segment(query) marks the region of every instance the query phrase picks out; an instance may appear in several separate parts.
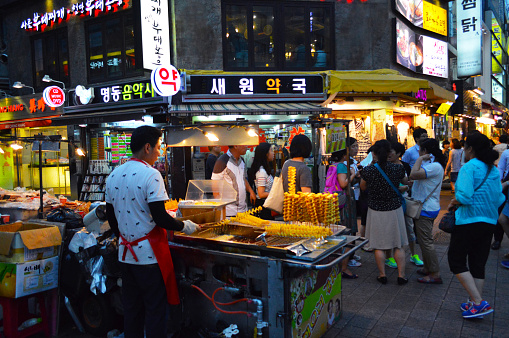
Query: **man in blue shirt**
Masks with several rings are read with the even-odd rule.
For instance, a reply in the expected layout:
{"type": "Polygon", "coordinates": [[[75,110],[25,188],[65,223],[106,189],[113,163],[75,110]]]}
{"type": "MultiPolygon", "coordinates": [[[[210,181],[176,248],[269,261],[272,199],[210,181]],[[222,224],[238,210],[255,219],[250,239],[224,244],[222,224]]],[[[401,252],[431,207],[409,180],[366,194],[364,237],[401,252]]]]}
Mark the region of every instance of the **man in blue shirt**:
{"type": "Polygon", "coordinates": [[[414,128],[413,136],[416,144],[412,147],[408,149],[405,153],[402,158],[402,161],[408,163],[410,166],[412,168],[416,161],[419,156],[419,151],[421,142],[429,138],[426,129],[419,127],[414,128]]]}

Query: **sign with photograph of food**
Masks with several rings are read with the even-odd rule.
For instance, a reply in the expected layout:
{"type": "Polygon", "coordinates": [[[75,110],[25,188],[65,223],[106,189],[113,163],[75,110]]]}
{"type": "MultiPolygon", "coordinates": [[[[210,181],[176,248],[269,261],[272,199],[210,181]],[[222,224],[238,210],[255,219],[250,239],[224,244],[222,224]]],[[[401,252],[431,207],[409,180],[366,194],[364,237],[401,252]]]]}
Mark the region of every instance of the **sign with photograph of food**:
{"type": "Polygon", "coordinates": [[[456,5],[457,21],[456,19],[457,31],[457,64],[458,78],[471,76],[482,75],[482,51],[481,47],[482,39],[482,7],[483,3],[479,0],[471,0],[467,1],[457,1],[456,5]]]}
{"type": "Polygon", "coordinates": [[[422,0],[395,0],[395,9],[399,12],[411,23],[415,26],[446,36],[447,36],[447,10],[429,2],[422,0]]]}
{"type": "Polygon", "coordinates": [[[396,55],[397,63],[417,73],[446,78],[448,77],[448,69],[447,42],[436,39],[423,35],[417,34],[407,26],[396,18],[396,55]]]}

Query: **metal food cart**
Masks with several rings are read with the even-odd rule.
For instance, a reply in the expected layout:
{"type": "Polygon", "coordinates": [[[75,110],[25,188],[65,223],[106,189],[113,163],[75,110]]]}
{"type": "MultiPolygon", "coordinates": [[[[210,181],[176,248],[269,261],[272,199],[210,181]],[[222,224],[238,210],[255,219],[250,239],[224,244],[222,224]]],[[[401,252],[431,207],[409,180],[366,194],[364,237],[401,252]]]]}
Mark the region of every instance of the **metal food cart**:
{"type": "Polygon", "coordinates": [[[183,317],[187,319],[192,327],[201,327],[213,332],[226,328],[227,333],[236,325],[237,337],[265,336],[270,337],[321,337],[341,316],[341,285],[340,262],[349,256],[343,253],[343,247],[348,246],[355,250],[367,243],[366,239],[355,236],[344,235],[346,228],[342,226],[335,226],[334,235],[324,239],[266,236],[261,240],[262,229],[234,224],[228,231],[218,231],[210,228],[191,235],[176,233],[170,245],[177,277],[180,281],[183,317]]]}

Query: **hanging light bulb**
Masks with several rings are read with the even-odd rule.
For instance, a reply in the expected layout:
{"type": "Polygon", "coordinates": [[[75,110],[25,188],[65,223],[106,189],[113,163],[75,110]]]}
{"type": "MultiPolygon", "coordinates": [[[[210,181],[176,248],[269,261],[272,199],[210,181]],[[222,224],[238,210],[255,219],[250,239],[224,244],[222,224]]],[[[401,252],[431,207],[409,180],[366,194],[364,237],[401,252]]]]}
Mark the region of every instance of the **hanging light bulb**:
{"type": "Polygon", "coordinates": [[[82,149],[78,147],[76,149],[76,154],[79,156],[83,156],[81,157],[85,156],[85,154],[83,150],[84,149],[82,149]]]}
{"type": "Polygon", "coordinates": [[[218,137],[215,134],[208,132],[205,131],[203,132],[205,136],[206,137],[211,141],[215,142],[219,141],[218,137]]]}
{"type": "Polygon", "coordinates": [[[251,137],[257,137],[259,136],[255,131],[254,129],[248,129],[248,135],[251,137]]]}

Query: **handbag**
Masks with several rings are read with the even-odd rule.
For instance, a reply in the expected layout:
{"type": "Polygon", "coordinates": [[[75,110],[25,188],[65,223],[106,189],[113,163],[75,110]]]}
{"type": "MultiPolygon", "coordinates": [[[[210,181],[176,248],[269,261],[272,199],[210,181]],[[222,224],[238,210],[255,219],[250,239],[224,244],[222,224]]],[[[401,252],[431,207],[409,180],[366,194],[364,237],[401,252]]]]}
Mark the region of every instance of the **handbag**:
{"type": "MultiPolygon", "coordinates": [[[[454,206],[451,210],[447,211],[442,218],[439,223],[439,229],[447,233],[452,233],[454,228],[456,225],[455,213],[458,207],[454,206]]],[[[474,190],[474,192],[476,191],[483,185],[487,178],[490,172],[492,167],[490,167],[488,171],[480,185],[474,190]]]]}
{"type": "Polygon", "coordinates": [[[376,162],[375,166],[386,180],[396,192],[399,196],[402,202],[403,209],[405,214],[406,215],[414,219],[419,219],[424,203],[429,199],[436,190],[442,184],[441,180],[439,183],[427,197],[424,201],[422,201],[409,197],[403,197],[401,193],[394,185],[387,176],[383,170],[379,166],[376,162]]]}
{"type": "Polygon", "coordinates": [[[279,213],[283,213],[283,207],[284,195],[283,182],[281,177],[275,176],[273,184],[268,196],[264,202],[263,207],[270,209],[279,213]]]}
{"type": "Polygon", "coordinates": [[[447,233],[452,233],[453,230],[455,226],[455,213],[457,208],[455,206],[454,208],[446,212],[442,218],[439,223],[439,229],[447,233]]]}

